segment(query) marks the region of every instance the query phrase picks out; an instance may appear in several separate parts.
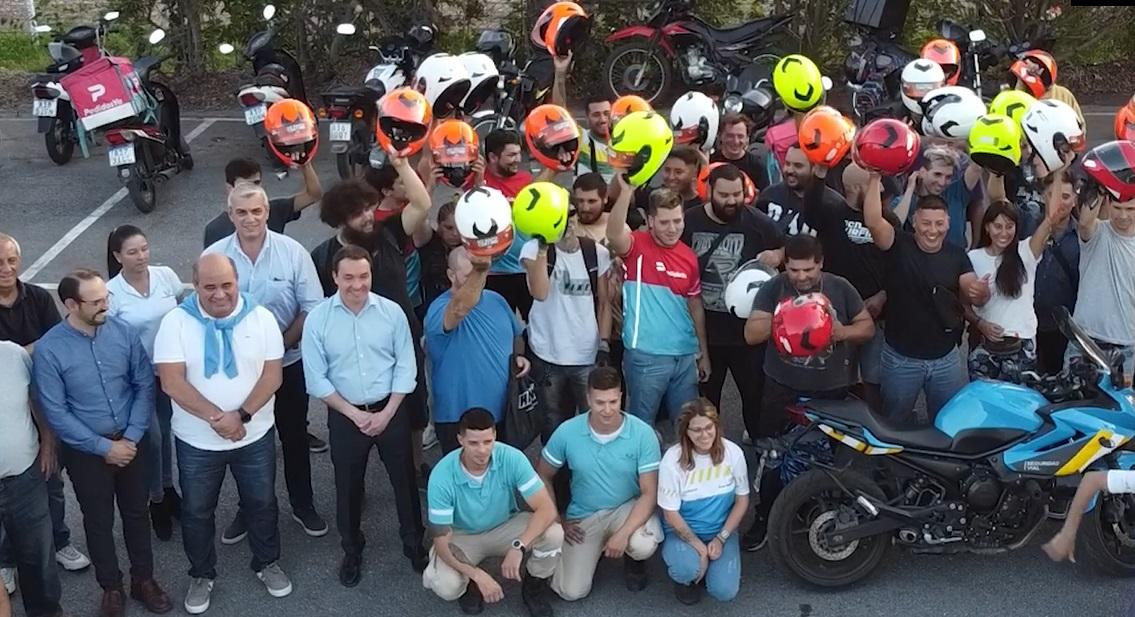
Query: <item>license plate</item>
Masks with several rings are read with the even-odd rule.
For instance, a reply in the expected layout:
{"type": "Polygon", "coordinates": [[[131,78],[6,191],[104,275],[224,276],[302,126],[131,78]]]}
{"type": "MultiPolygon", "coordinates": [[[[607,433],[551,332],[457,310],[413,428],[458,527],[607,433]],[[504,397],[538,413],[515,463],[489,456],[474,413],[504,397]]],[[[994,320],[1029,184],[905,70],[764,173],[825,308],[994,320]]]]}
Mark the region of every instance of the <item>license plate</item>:
{"type": "Polygon", "coordinates": [[[347,122],[331,122],[330,127],[329,136],[331,141],[339,141],[341,142],[350,141],[351,131],[351,123],[347,122]]]}
{"type": "Polygon", "coordinates": [[[46,117],[55,117],[57,113],[57,99],[43,99],[37,98],[33,100],[33,113],[35,116],[46,117]]]}
{"type": "Polygon", "coordinates": [[[266,105],[261,104],[253,107],[248,107],[244,109],[246,124],[251,125],[263,122],[266,116],[266,105]]]}
{"type": "Polygon", "coordinates": [[[134,144],[127,144],[113,147],[108,150],[108,157],[110,166],[117,167],[135,164],[136,158],[134,144]]]}

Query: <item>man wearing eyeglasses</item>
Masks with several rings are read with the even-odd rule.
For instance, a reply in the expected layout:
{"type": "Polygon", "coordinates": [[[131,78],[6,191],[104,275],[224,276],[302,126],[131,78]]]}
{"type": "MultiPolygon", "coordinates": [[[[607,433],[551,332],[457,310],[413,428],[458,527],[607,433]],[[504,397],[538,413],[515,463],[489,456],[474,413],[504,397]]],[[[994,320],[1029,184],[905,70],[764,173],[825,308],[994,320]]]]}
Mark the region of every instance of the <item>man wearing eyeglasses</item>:
{"type": "MultiPolygon", "coordinates": [[[[277,233],[283,233],[287,223],[298,219],[304,209],[320,200],[323,192],[317,173],[310,162],[300,167],[302,181],[301,190],[292,196],[270,199],[269,206],[268,229],[277,233]]],[[[244,183],[262,186],[262,173],[260,164],[253,160],[245,158],[237,158],[229,161],[225,166],[226,192],[231,192],[237,184],[244,183]]],[[[214,243],[234,233],[235,229],[224,209],[205,226],[203,248],[207,248],[214,243]]]]}

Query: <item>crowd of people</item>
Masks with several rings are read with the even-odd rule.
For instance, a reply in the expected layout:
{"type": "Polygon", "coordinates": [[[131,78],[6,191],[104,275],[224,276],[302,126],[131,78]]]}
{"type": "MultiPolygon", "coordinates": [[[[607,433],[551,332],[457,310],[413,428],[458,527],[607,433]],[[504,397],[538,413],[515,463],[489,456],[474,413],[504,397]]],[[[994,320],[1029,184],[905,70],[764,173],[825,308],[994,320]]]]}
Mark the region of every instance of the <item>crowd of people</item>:
{"type": "MultiPolygon", "coordinates": [[[[330,531],[320,511],[333,508],[343,554],[337,574],[346,588],[360,584],[366,541],[361,530],[368,458],[375,446],[389,476],[404,555],[427,589],[472,615],[503,598],[502,585],[482,562],[499,557],[502,578],[520,581],[524,603],[534,617],[551,615],[551,596],[574,602],[589,595],[600,559],[622,560],[628,590],[647,587],[646,562],[658,549],[682,603],[737,596],[743,551],[760,550],[777,481],[761,477],[761,500],[749,500],[751,482],[741,444],[780,434],[788,422],[786,408],[802,397],[838,399],[857,394],[894,423],[925,424],[971,378],[1017,379],[1023,370],[1058,372],[1073,351],[1056,331],[1052,310],[1064,306],[1102,347],[1121,350],[1130,369],[1135,339],[1135,203],[1106,197],[1078,210],[1072,150],[1055,169],[1022,167],[1003,178],[975,166],[956,142],[926,138],[916,166],[902,177],[883,177],[849,159],[814,165],[796,139],[752,147],[747,118],[725,113],[715,145],[672,148],[651,186],[633,187],[611,148],[611,101],[596,96],[583,101],[586,118],[565,234],[553,244],[517,232],[506,255],[496,260],[470,249],[456,226],[456,202],[437,199],[439,170],[427,152],[416,165],[391,150],[386,164],[324,190],[310,163],[299,168],[304,188],[289,198],[269,198],[257,162],[235,158],[225,167],[225,210],[209,223],[187,287],[137,226],[122,225],[109,236],[106,269],[76,268],[57,285],[62,317],[48,291],[21,281],[19,240],[0,233],[0,573],[8,594],[19,589],[28,617],[61,615],[58,563],[70,571],[92,566],[101,590],[99,617],[121,617],[127,603],[114,535],[116,505],[130,564],[130,597],[155,614],[169,612],[175,604],[155,579],[151,537],[170,541],[177,521],[189,566],[183,606],[190,615],[208,611],[217,577],[216,512],[226,470],[235,478],[240,510],[221,532],[222,545],[249,540],[251,569],[274,598],[294,590],[281,562],[275,443],[279,439],[292,520],[314,538],[330,531]],[[825,295],[835,318],[831,346],[809,357],[783,355],[771,342],[773,316],[781,302],[811,294],[825,295]],[[535,383],[541,451],[534,462],[509,442],[508,415],[521,377],[535,383]],[[780,272],[760,287],[747,320],[731,312],[724,291],[739,268],[754,261],[780,272]],[[315,203],[331,237],[310,250],[283,232],[315,203]],[[69,541],[61,469],[65,469],[82,512],[89,560],[69,541]],[[328,449],[334,469],[335,503],[315,502],[310,455],[328,449]],[[726,439],[721,406],[727,373],[737,386],[745,435],[726,439]],[[308,433],[310,397],[326,404],[328,444],[308,433]],[[443,455],[431,468],[422,454],[436,443],[443,455]]],[[[512,199],[535,179],[525,166],[520,134],[500,129],[487,137],[470,187],[488,186],[512,199]]],[[[571,61],[557,58],[555,96],[562,97],[571,61]]]]}

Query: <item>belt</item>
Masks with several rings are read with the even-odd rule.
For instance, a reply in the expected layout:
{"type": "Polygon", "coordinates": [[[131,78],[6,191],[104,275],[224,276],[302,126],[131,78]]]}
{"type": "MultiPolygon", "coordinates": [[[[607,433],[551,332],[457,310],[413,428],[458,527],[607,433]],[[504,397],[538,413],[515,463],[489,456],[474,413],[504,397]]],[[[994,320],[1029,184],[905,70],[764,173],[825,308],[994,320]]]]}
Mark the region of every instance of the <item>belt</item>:
{"type": "Polygon", "coordinates": [[[379,401],[358,406],[363,411],[369,413],[374,413],[382,411],[385,408],[389,401],[389,396],[379,401]]]}

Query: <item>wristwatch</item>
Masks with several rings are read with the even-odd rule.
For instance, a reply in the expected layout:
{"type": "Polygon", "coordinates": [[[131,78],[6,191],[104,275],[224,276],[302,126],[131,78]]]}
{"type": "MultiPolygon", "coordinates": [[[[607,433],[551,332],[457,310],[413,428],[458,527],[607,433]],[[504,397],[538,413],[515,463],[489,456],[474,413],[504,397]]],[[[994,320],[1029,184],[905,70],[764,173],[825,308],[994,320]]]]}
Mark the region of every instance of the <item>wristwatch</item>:
{"type": "Polygon", "coordinates": [[[731,533],[723,529],[716,534],[716,538],[724,544],[728,539],[730,537],[731,533]]]}
{"type": "Polygon", "coordinates": [[[511,548],[521,551],[523,554],[527,548],[523,542],[518,538],[513,540],[511,544],[511,548]]]}
{"type": "Polygon", "coordinates": [[[245,424],[249,423],[252,419],[252,415],[246,411],[243,407],[238,409],[242,423],[245,424]]]}

